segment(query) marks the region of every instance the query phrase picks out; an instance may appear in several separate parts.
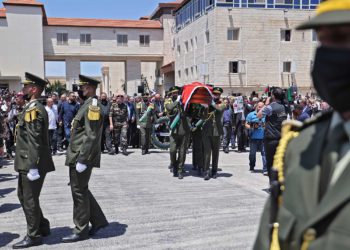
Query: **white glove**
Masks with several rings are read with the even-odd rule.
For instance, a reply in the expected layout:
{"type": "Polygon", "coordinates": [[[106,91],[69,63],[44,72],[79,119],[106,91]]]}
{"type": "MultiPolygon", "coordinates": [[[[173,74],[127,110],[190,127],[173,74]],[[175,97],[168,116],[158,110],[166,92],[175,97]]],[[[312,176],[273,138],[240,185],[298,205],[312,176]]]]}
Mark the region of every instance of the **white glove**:
{"type": "Polygon", "coordinates": [[[216,107],[216,104],[214,100],[212,100],[211,105],[212,107],[216,107]]]}
{"type": "Polygon", "coordinates": [[[39,179],[40,177],[38,169],[30,169],[28,173],[27,172],[27,177],[30,181],[34,181],[39,179]]]}
{"type": "Polygon", "coordinates": [[[178,95],[177,99],[175,100],[178,102],[182,101],[181,100],[181,95],[178,95]]]}
{"type": "Polygon", "coordinates": [[[76,167],[76,171],[80,173],[81,173],[87,169],[87,166],[84,164],[80,164],[82,163],[77,162],[76,167]]]}
{"type": "Polygon", "coordinates": [[[140,129],[140,125],[137,125],[137,128],[140,129]]]}

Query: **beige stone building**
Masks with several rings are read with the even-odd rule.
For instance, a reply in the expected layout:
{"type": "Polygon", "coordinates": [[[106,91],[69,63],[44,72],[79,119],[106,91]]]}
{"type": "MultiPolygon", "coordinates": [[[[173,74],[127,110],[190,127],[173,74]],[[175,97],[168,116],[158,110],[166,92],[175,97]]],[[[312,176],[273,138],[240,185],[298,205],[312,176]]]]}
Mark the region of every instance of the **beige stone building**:
{"type": "Polygon", "coordinates": [[[77,82],[82,62],[102,62],[101,75],[102,82],[100,90],[112,95],[119,89],[124,89],[130,95],[137,93],[144,87],[141,79],[147,79],[149,90],[163,93],[174,84],[181,85],[195,81],[208,83],[223,87],[226,93],[236,92],[247,93],[253,90],[262,90],[266,85],[288,87],[294,85],[305,92],[310,91],[311,81],[309,76],[314,50],[318,44],[312,31],[296,32],[293,27],[310,16],[320,0],[180,0],[169,3],[159,3],[151,15],[137,20],[85,19],[79,18],[54,18],[46,16],[44,5],[36,0],[8,0],[3,2],[4,8],[0,8],[0,88],[8,88],[19,91],[25,70],[52,79],[56,77],[45,75],[45,62],[54,61],[65,62],[65,72],[64,81],[69,89],[77,82]]]}
{"type": "Polygon", "coordinates": [[[314,50],[317,45],[316,36],[312,31],[296,32],[294,28],[313,14],[313,10],[320,1],[278,0],[219,0],[215,1],[197,0],[186,0],[176,9],[176,56],[175,73],[176,83],[180,85],[190,82],[199,81],[222,87],[227,94],[234,92],[248,94],[255,90],[261,91],[268,86],[279,86],[285,88],[296,85],[302,93],[311,92],[311,86],[310,72],[314,50]]]}

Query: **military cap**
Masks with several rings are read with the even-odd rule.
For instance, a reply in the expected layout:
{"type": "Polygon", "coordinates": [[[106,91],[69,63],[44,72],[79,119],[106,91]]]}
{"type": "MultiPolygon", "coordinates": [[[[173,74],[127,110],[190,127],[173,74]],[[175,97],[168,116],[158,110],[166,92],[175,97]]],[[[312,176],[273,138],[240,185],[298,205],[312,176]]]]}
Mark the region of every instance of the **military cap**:
{"type": "Polygon", "coordinates": [[[33,74],[26,72],[25,73],[25,79],[22,83],[22,84],[27,85],[36,85],[44,88],[48,83],[48,81],[37,76],[33,74]]]}
{"type": "Polygon", "coordinates": [[[168,92],[168,94],[175,93],[173,92],[178,92],[182,89],[181,88],[177,86],[174,86],[170,88],[168,92]]]}
{"type": "Polygon", "coordinates": [[[322,26],[328,26],[343,25],[350,24],[350,0],[327,0],[329,1],[324,1],[319,4],[316,10],[316,16],[308,21],[302,24],[296,28],[297,30],[314,29],[318,28],[322,26]]]}
{"type": "Polygon", "coordinates": [[[219,87],[214,87],[213,89],[213,93],[216,94],[222,94],[223,93],[223,89],[219,87]]]}
{"type": "Polygon", "coordinates": [[[88,85],[93,85],[98,86],[96,85],[100,84],[100,81],[97,80],[93,78],[79,74],[79,84],[80,86],[90,84],[88,85]]]}

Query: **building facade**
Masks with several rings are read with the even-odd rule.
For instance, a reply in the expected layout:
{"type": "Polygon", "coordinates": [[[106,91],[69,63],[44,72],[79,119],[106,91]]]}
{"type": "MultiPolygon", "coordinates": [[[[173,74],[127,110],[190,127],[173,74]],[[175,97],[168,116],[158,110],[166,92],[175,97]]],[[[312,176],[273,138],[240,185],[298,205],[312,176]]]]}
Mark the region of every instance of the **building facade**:
{"type": "Polygon", "coordinates": [[[249,94],[252,90],[261,91],[268,86],[279,86],[285,88],[296,86],[304,93],[312,91],[310,75],[313,55],[317,42],[315,33],[311,31],[296,32],[294,28],[313,14],[319,0],[192,0],[186,0],[176,10],[176,45],[175,82],[181,85],[188,82],[199,81],[222,87],[227,94],[234,92],[249,94]]]}
{"type": "Polygon", "coordinates": [[[137,20],[85,19],[77,18],[52,18],[46,16],[44,5],[34,0],[8,0],[3,2],[4,8],[0,8],[0,88],[20,89],[20,83],[26,70],[45,78],[45,61],[64,61],[66,70],[65,82],[70,90],[73,83],[77,83],[82,62],[102,62],[101,75],[103,82],[100,90],[111,94],[122,88],[130,95],[138,92],[143,85],[141,79],[147,79],[149,90],[163,93],[174,84],[181,85],[195,81],[208,83],[223,87],[226,93],[238,92],[247,93],[253,90],[263,89],[266,85],[287,87],[294,85],[305,91],[309,91],[311,87],[310,72],[314,50],[317,45],[316,36],[311,31],[295,32],[294,27],[312,15],[320,0],[181,0],[169,3],[160,3],[151,15],[137,20]]]}

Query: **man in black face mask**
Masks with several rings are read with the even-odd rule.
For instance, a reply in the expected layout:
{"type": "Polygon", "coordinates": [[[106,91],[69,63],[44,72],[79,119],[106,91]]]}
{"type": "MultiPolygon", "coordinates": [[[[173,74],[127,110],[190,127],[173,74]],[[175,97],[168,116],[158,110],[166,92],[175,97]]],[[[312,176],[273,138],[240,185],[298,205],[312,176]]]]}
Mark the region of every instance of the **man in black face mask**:
{"type": "Polygon", "coordinates": [[[101,151],[103,152],[105,148],[108,152],[111,152],[112,148],[111,139],[111,133],[109,125],[109,112],[111,105],[111,104],[107,97],[107,94],[103,92],[100,96],[101,106],[104,115],[102,139],[101,144],[101,151]]]}
{"type": "Polygon", "coordinates": [[[187,148],[190,129],[181,101],[181,96],[179,95],[180,87],[174,86],[169,89],[169,93],[171,96],[171,100],[170,98],[165,101],[165,107],[167,114],[170,119],[171,136],[170,137],[170,155],[171,165],[173,168],[173,176],[183,180],[184,165],[186,157],[186,152],[187,148]]]}
{"type": "Polygon", "coordinates": [[[303,125],[288,123],[284,125],[282,137],[275,156],[272,173],[272,194],[267,203],[262,218],[261,225],[254,249],[258,250],[273,249],[316,249],[320,250],[333,249],[342,250],[349,249],[350,221],[350,194],[349,190],[350,170],[350,76],[350,0],[329,0],[321,3],[316,10],[317,15],[308,22],[298,27],[299,30],[316,29],[320,45],[316,52],[314,67],[312,73],[314,85],[321,98],[332,106],[335,111],[317,116],[303,125]]]}

